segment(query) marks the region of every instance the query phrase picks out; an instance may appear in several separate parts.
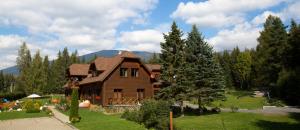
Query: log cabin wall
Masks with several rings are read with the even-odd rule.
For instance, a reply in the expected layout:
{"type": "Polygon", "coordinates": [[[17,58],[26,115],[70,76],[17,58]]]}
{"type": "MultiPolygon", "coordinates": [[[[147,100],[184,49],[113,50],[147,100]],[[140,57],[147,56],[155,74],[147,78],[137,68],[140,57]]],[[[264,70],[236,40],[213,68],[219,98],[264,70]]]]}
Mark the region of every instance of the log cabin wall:
{"type": "Polygon", "coordinates": [[[120,96],[119,91],[121,91],[121,95],[122,97],[131,98],[136,98],[138,97],[138,93],[142,88],[144,92],[144,98],[148,98],[153,97],[153,89],[152,84],[150,79],[150,75],[147,71],[145,67],[141,65],[141,63],[136,59],[125,59],[106,79],[104,82],[102,91],[102,95],[103,99],[102,100],[103,104],[101,104],[105,106],[109,105],[111,99],[112,99],[117,96],[117,97],[120,96]],[[122,68],[127,68],[127,77],[124,77],[120,76],[120,69],[122,68]],[[138,69],[138,76],[136,77],[132,76],[131,74],[132,68],[134,68],[138,69]]]}

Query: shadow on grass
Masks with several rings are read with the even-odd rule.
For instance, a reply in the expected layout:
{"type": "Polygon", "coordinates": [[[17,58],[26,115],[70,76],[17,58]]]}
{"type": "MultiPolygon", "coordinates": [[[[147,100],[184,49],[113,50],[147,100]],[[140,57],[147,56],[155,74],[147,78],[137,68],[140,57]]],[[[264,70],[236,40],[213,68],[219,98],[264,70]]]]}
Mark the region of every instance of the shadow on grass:
{"type": "Polygon", "coordinates": [[[265,130],[299,130],[300,126],[300,124],[299,123],[295,124],[288,123],[282,122],[276,122],[261,120],[260,120],[256,122],[256,125],[264,129],[265,130]]]}
{"type": "Polygon", "coordinates": [[[243,90],[245,91],[229,91],[228,94],[231,94],[239,98],[247,96],[252,96],[253,92],[251,91],[247,91],[243,90]]]}
{"type": "MultiPolygon", "coordinates": [[[[209,110],[205,108],[204,108],[202,113],[199,112],[201,111],[197,108],[185,107],[184,108],[183,114],[186,116],[194,116],[209,115],[216,114],[220,113],[212,110],[209,110]]],[[[181,116],[181,111],[180,107],[173,107],[172,109],[173,113],[173,117],[175,117],[176,118],[181,116]]]]}
{"type": "Polygon", "coordinates": [[[300,128],[300,113],[290,113],[290,117],[296,120],[298,122],[296,123],[291,123],[281,122],[277,122],[262,120],[258,120],[255,124],[259,127],[260,127],[265,130],[299,130],[300,128]]]}
{"type": "MultiPolygon", "coordinates": [[[[298,121],[298,124],[300,124],[300,113],[289,113],[289,117],[290,117],[298,121]]],[[[299,126],[299,128],[300,128],[300,127],[299,126]]]]}

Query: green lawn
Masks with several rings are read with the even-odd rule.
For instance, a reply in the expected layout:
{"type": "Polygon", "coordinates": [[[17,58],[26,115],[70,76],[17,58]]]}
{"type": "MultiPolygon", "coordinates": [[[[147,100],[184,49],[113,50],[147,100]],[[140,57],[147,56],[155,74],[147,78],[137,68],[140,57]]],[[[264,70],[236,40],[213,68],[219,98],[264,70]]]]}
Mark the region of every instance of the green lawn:
{"type": "Polygon", "coordinates": [[[218,106],[224,108],[230,108],[233,106],[237,106],[238,108],[247,109],[261,109],[267,102],[265,98],[266,97],[253,97],[251,96],[251,92],[247,91],[230,91],[225,94],[226,98],[226,100],[224,101],[216,101],[212,103],[212,106],[218,106]]]}
{"type": "Polygon", "coordinates": [[[86,109],[79,109],[79,114],[82,118],[80,122],[79,123],[75,123],[74,126],[81,130],[145,130],[145,128],[141,125],[137,124],[137,123],[125,120],[120,118],[120,115],[106,115],[102,113],[98,112],[92,112],[86,109]]]}
{"type": "Polygon", "coordinates": [[[180,130],[199,130],[197,129],[206,130],[299,130],[300,126],[300,114],[296,114],[288,116],[278,115],[266,115],[247,113],[220,113],[222,114],[218,114],[199,116],[188,116],[176,118],[174,121],[176,127],[180,130]],[[222,124],[222,118],[224,123],[225,129],[223,129],[222,124]]]}
{"type": "Polygon", "coordinates": [[[27,113],[24,111],[19,112],[15,111],[13,112],[1,112],[0,115],[0,120],[7,120],[11,119],[26,118],[30,118],[39,117],[43,117],[48,116],[45,112],[35,113],[27,113]]]}

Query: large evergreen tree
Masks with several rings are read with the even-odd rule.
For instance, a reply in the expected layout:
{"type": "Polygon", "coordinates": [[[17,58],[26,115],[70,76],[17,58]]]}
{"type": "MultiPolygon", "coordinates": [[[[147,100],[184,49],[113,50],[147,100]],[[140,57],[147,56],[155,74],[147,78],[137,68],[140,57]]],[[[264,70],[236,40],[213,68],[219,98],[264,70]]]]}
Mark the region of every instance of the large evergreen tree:
{"type": "Polygon", "coordinates": [[[21,46],[19,50],[18,49],[17,66],[18,66],[20,75],[19,75],[17,83],[18,85],[18,89],[21,91],[26,91],[27,94],[31,93],[30,92],[28,88],[32,86],[32,78],[30,74],[31,63],[32,61],[30,51],[27,47],[26,43],[24,42],[21,46]]]}
{"type": "Polygon", "coordinates": [[[44,87],[44,79],[43,81],[45,74],[44,75],[43,65],[43,61],[41,56],[40,55],[40,51],[38,50],[34,56],[32,63],[31,69],[30,70],[31,74],[30,74],[32,78],[31,81],[32,79],[32,86],[27,86],[31,89],[28,89],[32,92],[30,93],[41,93],[42,91],[41,92],[43,85],[44,87]]]}
{"type": "Polygon", "coordinates": [[[42,78],[41,76],[43,82],[42,89],[43,93],[50,93],[50,84],[51,84],[50,80],[51,76],[50,78],[51,75],[50,64],[48,56],[45,56],[44,59],[42,68],[43,70],[42,78]]]}
{"type": "Polygon", "coordinates": [[[186,97],[187,90],[186,88],[184,70],[185,68],[184,47],[184,41],[181,37],[183,35],[181,31],[177,26],[175,22],[174,21],[171,27],[171,31],[167,34],[164,34],[164,36],[165,42],[161,42],[162,53],[160,58],[161,60],[162,68],[161,79],[165,81],[161,91],[160,92],[158,96],[162,98],[169,99],[173,99],[182,103],[181,101],[183,101],[186,97]]]}
{"type": "Polygon", "coordinates": [[[0,72],[0,93],[5,91],[5,83],[4,85],[5,81],[4,75],[2,69],[0,72]]]}
{"type": "Polygon", "coordinates": [[[249,86],[249,80],[251,71],[251,67],[252,63],[250,52],[248,50],[244,50],[246,51],[239,53],[237,57],[236,62],[233,66],[233,67],[235,71],[236,76],[238,76],[235,78],[239,80],[240,88],[241,89],[247,89],[249,86]]]}
{"type": "Polygon", "coordinates": [[[203,108],[204,105],[209,103],[215,99],[220,98],[224,96],[224,90],[225,84],[223,75],[222,70],[219,64],[215,58],[214,57],[213,53],[213,49],[208,43],[204,41],[204,39],[198,31],[197,27],[194,25],[191,32],[188,35],[185,52],[186,52],[186,62],[188,63],[186,72],[188,72],[186,76],[188,77],[188,81],[193,81],[188,84],[192,84],[193,88],[192,95],[198,99],[199,108],[203,108]]]}
{"type": "Polygon", "coordinates": [[[283,62],[283,66],[281,72],[279,73],[279,77],[277,83],[278,87],[278,95],[284,99],[290,104],[295,105],[300,105],[300,95],[299,97],[300,89],[300,53],[299,55],[300,49],[300,27],[293,19],[291,22],[291,26],[289,31],[288,40],[287,44],[284,49],[283,62]]]}
{"type": "Polygon", "coordinates": [[[284,26],[280,18],[275,16],[270,15],[264,24],[264,28],[260,33],[260,35],[258,39],[257,39],[259,43],[256,49],[257,49],[257,56],[258,77],[258,81],[261,87],[267,86],[273,93],[271,94],[276,95],[276,93],[274,92],[279,72],[280,72],[282,65],[282,57],[283,51],[282,49],[286,47],[287,34],[284,26]]]}

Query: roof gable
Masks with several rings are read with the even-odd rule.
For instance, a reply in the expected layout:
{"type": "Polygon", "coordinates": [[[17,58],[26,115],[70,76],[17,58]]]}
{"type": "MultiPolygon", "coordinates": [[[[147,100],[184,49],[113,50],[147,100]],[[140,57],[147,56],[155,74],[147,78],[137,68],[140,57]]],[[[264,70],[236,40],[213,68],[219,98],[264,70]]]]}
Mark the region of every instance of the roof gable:
{"type": "Polygon", "coordinates": [[[102,72],[99,75],[95,77],[88,77],[84,79],[79,83],[82,84],[86,84],[90,83],[103,81],[119,66],[124,60],[125,59],[137,59],[140,64],[142,64],[142,65],[150,76],[151,70],[151,69],[146,66],[141,62],[140,57],[139,57],[131,52],[126,51],[122,51],[122,52],[115,56],[110,58],[104,57],[97,57],[93,63],[91,64],[95,64],[97,70],[102,72]]]}
{"type": "Polygon", "coordinates": [[[87,64],[74,64],[70,65],[68,70],[70,75],[75,76],[87,76],[88,74],[89,66],[91,65],[87,64]]]}

